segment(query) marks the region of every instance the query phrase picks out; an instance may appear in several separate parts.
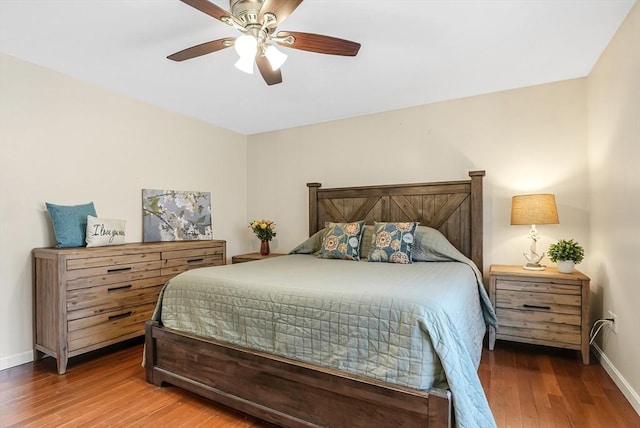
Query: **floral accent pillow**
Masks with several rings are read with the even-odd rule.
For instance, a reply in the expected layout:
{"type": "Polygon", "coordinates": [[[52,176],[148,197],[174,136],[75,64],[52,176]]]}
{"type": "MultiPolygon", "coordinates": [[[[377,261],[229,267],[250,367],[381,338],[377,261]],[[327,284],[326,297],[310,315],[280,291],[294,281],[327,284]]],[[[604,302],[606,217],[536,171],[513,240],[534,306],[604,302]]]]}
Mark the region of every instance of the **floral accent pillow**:
{"type": "Polygon", "coordinates": [[[406,264],[412,263],[412,247],[414,243],[414,235],[419,223],[415,222],[399,222],[393,223],[375,222],[370,250],[368,257],[368,262],[382,262],[406,264]]]}
{"type": "Polygon", "coordinates": [[[364,221],[346,223],[337,223],[327,222],[325,226],[325,231],[320,250],[319,258],[331,259],[360,260],[360,243],[364,227],[364,221]]]}

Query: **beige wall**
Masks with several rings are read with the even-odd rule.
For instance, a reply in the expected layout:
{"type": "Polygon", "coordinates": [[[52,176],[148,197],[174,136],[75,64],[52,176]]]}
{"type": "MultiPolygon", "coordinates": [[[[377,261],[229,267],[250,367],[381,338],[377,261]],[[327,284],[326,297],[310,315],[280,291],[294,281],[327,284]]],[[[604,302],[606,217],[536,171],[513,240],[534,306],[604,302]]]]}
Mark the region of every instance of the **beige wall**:
{"type": "Polygon", "coordinates": [[[210,191],[213,199],[214,237],[228,240],[230,254],[237,252],[246,227],[246,137],[241,135],[122,96],[2,54],[0,63],[0,369],[32,360],[31,248],[54,245],[53,236],[44,203],[73,204],[94,201],[99,216],[127,220],[126,237],[128,242],[142,241],[141,188],[163,188],[210,191]]]}
{"type": "Polygon", "coordinates": [[[511,196],[521,193],[547,192],[556,193],[561,225],[539,227],[542,238],[539,244],[541,250],[560,237],[572,237],[585,245],[588,253],[589,204],[586,147],[586,116],[585,79],[561,82],[429,105],[251,136],[248,140],[248,215],[274,218],[279,224],[279,234],[274,243],[275,251],[286,251],[304,238],[307,232],[307,182],[319,181],[324,187],[466,179],[468,170],[483,169],[487,172],[485,184],[485,268],[492,263],[523,263],[522,251],[528,249],[528,226],[509,226],[511,196]]]}
{"type": "Polygon", "coordinates": [[[617,334],[606,332],[599,343],[604,353],[603,365],[612,371],[614,379],[618,370],[628,384],[618,384],[640,413],[640,270],[640,42],[640,5],[636,4],[594,68],[588,79],[588,138],[589,168],[591,183],[591,250],[590,273],[593,280],[593,309],[597,318],[606,317],[611,309],[617,316],[617,334]]]}

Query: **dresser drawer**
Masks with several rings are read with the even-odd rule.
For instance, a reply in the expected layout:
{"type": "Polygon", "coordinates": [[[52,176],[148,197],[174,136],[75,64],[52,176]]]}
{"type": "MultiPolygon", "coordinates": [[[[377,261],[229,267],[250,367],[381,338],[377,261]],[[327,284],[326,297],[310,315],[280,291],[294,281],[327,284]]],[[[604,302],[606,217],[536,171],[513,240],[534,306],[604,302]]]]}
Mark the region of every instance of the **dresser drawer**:
{"type": "Polygon", "coordinates": [[[163,252],[162,257],[162,266],[161,275],[166,278],[194,268],[203,267],[223,265],[225,263],[224,256],[224,248],[220,246],[196,249],[163,252]]]}
{"type": "Polygon", "coordinates": [[[160,291],[164,283],[161,277],[156,276],[151,278],[142,280],[122,282],[87,288],[76,289],[67,291],[67,320],[73,320],[99,314],[119,308],[156,302],[160,291]]]}
{"type": "Polygon", "coordinates": [[[164,251],[161,256],[163,261],[167,262],[173,260],[189,259],[194,258],[198,258],[206,256],[219,256],[221,257],[224,253],[224,246],[212,246],[210,247],[191,249],[168,251],[164,251]]]}
{"type": "Polygon", "coordinates": [[[98,276],[102,277],[107,281],[117,282],[120,280],[117,275],[140,272],[151,270],[158,270],[161,266],[161,260],[149,261],[112,266],[104,266],[80,269],[67,271],[67,277],[69,281],[80,278],[96,277],[98,276]]]}
{"type": "Polygon", "coordinates": [[[179,259],[174,260],[164,266],[161,271],[162,277],[166,279],[188,270],[201,267],[218,266],[223,265],[224,261],[221,256],[206,256],[208,257],[203,257],[179,260],[179,259]]]}
{"type": "Polygon", "coordinates": [[[95,257],[79,258],[71,259],[67,260],[66,267],[68,271],[96,267],[108,267],[109,269],[116,268],[126,265],[130,265],[134,264],[161,260],[161,252],[153,252],[151,253],[130,254],[118,255],[111,255],[95,257]]]}
{"type": "Polygon", "coordinates": [[[70,353],[90,346],[98,348],[101,343],[111,341],[115,339],[121,339],[125,337],[134,337],[144,333],[144,322],[150,319],[155,308],[155,303],[122,308],[117,310],[68,322],[68,349],[70,353]]]}
{"type": "Polygon", "coordinates": [[[132,281],[135,281],[152,278],[160,276],[160,262],[157,262],[157,269],[137,271],[128,271],[116,273],[113,272],[106,275],[101,275],[74,279],[67,282],[67,290],[75,290],[85,288],[94,287],[107,284],[113,284],[132,281]]]}

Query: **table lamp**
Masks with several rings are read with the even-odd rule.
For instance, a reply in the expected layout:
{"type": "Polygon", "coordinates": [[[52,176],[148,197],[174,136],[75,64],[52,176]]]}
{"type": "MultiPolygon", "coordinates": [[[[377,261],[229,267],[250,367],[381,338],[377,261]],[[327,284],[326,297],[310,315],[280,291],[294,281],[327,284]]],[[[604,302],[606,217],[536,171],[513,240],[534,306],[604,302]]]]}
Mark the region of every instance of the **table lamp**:
{"type": "Polygon", "coordinates": [[[540,265],[540,260],[544,257],[544,253],[538,254],[536,250],[536,245],[539,235],[536,229],[536,225],[547,224],[559,224],[559,221],[555,199],[555,195],[551,194],[532,194],[528,195],[517,195],[512,197],[511,216],[511,225],[532,225],[528,236],[531,241],[529,252],[522,252],[528,263],[522,267],[529,270],[545,270],[544,266],[540,265]]]}

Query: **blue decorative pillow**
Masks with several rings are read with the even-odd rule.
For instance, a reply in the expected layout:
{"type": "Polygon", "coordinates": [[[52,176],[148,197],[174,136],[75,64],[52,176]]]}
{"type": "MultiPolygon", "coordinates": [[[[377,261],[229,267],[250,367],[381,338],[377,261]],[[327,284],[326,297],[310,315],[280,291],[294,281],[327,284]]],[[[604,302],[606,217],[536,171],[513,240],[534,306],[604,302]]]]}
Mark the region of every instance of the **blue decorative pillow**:
{"type": "Polygon", "coordinates": [[[337,223],[327,222],[325,226],[325,231],[320,250],[319,258],[331,259],[360,260],[360,243],[364,227],[364,221],[346,223],[337,223]]]}
{"type": "Polygon", "coordinates": [[[56,246],[60,248],[71,247],[80,247],[85,245],[87,218],[89,215],[97,217],[93,202],[82,205],[70,206],[65,206],[48,203],[45,204],[50,215],[56,240],[56,246]]]}
{"type": "Polygon", "coordinates": [[[368,261],[373,262],[382,262],[406,264],[412,263],[412,248],[414,241],[414,235],[419,223],[415,222],[401,222],[391,223],[375,222],[370,251],[368,255],[368,261]]]}

